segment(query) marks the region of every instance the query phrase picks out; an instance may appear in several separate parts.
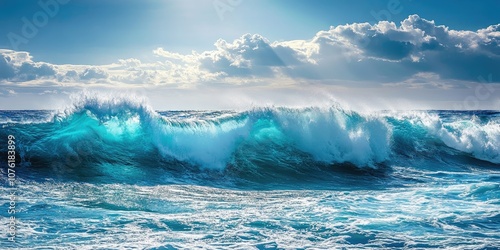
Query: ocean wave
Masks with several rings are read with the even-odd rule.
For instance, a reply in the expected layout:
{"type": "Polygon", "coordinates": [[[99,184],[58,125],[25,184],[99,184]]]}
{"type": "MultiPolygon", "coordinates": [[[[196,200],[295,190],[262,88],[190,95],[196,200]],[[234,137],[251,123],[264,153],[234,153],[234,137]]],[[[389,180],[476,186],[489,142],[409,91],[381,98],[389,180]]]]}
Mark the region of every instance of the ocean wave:
{"type": "Polygon", "coordinates": [[[436,139],[443,143],[449,147],[472,155],[476,158],[494,163],[500,163],[500,119],[495,116],[482,119],[475,114],[463,115],[456,113],[442,117],[436,113],[422,112],[411,112],[393,116],[400,121],[405,121],[412,125],[412,131],[424,130],[429,137],[426,139],[432,138],[436,139]]]}
{"type": "Polygon", "coordinates": [[[371,114],[364,114],[344,109],[338,106],[294,108],[277,107],[257,108],[243,112],[207,111],[175,111],[157,112],[143,100],[125,96],[120,97],[89,95],[82,95],[69,107],[55,114],[52,119],[39,123],[8,123],[4,133],[14,133],[19,139],[20,154],[25,162],[34,165],[49,165],[58,169],[86,165],[98,165],[115,164],[153,167],[167,162],[171,164],[177,162],[205,169],[224,170],[230,167],[239,169],[243,167],[254,168],[284,168],[302,168],[314,162],[323,165],[350,164],[362,169],[375,169],[382,165],[424,152],[433,157],[451,157],[457,153],[496,164],[500,163],[500,129],[498,116],[478,116],[460,113],[418,112],[383,112],[371,114]]]}

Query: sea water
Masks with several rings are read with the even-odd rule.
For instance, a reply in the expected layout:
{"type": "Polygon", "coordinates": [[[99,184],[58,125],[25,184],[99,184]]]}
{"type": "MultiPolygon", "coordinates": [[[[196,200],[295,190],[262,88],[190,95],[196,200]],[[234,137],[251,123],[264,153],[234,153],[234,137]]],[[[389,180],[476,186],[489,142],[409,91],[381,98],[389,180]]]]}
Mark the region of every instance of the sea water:
{"type": "Polygon", "coordinates": [[[245,111],[155,111],[144,103],[124,98],[86,98],[61,111],[0,111],[0,150],[2,157],[1,249],[326,249],[354,249],[393,248],[500,249],[500,111],[386,111],[367,114],[346,110],[338,106],[293,108],[255,108],[245,111]],[[8,175],[8,135],[15,137],[15,185],[10,185],[8,175]],[[15,218],[15,243],[9,239],[11,216],[15,218]],[[12,196],[15,200],[15,214],[8,214],[12,196]]]}

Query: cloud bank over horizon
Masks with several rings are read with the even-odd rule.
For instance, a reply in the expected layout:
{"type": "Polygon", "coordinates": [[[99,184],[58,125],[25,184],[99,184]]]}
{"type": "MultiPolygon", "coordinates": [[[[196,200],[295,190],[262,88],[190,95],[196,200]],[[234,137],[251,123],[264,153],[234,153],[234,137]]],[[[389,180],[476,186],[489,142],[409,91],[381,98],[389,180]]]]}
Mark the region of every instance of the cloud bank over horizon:
{"type": "Polygon", "coordinates": [[[119,60],[115,63],[103,65],[88,65],[54,64],[34,60],[29,52],[0,49],[0,97],[21,92],[45,94],[97,87],[102,88],[164,87],[172,89],[193,89],[272,86],[282,88],[288,86],[307,86],[311,84],[347,88],[374,88],[385,89],[393,87],[413,89],[466,89],[479,84],[498,86],[500,78],[495,75],[500,67],[500,23],[476,31],[451,29],[413,14],[398,23],[383,21],[374,24],[356,23],[332,26],[327,30],[318,31],[314,37],[302,40],[272,41],[258,34],[245,34],[233,41],[217,40],[212,50],[182,54],[160,47],[151,52],[156,60],[144,61],[133,58],[119,60]]]}

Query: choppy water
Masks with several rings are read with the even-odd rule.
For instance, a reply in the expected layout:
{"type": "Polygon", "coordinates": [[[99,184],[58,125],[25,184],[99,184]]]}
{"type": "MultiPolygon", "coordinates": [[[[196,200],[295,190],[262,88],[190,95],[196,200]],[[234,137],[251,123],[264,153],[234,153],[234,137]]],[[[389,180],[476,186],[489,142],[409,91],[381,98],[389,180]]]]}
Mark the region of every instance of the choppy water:
{"type": "Polygon", "coordinates": [[[113,99],[85,98],[64,112],[46,111],[0,111],[2,170],[2,239],[0,248],[31,248],[104,249],[129,248],[154,249],[337,249],[407,248],[500,249],[500,111],[438,111],[382,112],[365,115],[337,107],[281,108],[262,108],[243,112],[155,111],[145,104],[129,99],[113,99]],[[14,135],[16,143],[16,187],[9,187],[7,177],[7,135],[14,135]],[[16,244],[7,240],[9,217],[9,191],[16,189],[16,244]]]}

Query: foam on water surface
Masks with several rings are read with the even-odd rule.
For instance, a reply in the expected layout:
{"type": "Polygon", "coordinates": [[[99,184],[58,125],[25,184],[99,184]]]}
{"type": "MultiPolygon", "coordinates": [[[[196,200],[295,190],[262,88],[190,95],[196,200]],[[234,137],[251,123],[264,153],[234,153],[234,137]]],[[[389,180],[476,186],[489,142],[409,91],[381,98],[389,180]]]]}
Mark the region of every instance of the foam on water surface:
{"type": "MultiPolygon", "coordinates": [[[[131,248],[154,249],[291,249],[394,248],[495,249],[500,247],[500,164],[500,116],[495,111],[432,111],[359,113],[336,106],[293,108],[278,107],[256,108],[245,111],[155,111],[143,101],[127,97],[107,97],[83,96],[63,111],[0,111],[1,139],[10,134],[16,135],[18,219],[17,249],[46,248],[91,249],[131,248]]],[[[2,177],[2,194],[7,194],[10,189],[4,173],[2,177]]],[[[7,231],[8,218],[2,216],[0,226],[2,231],[7,231]]],[[[6,196],[0,205],[7,211],[9,204],[6,196]]],[[[8,242],[1,241],[0,248],[14,247],[8,242]]]]}

